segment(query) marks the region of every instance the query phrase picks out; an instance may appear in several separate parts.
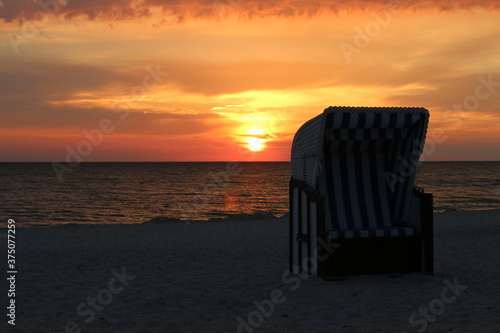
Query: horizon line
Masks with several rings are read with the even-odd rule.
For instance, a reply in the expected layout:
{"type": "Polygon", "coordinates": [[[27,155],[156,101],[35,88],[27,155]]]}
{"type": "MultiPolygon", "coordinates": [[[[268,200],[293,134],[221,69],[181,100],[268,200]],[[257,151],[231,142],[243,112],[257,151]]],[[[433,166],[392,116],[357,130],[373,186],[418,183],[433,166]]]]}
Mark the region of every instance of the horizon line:
{"type": "MultiPolygon", "coordinates": [[[[86,161],[80,162],[80,164],[87,163],[290,163],[290,160],[284,161],[233,161],[229,160],[227,161],[86,161]]],[[[434,160],[430,161],[421,161],[418,163],[435,162],[500,162],[500,160],[434,160]]],[[[68,163],[65,161],[0,161],[0,163],[63,163],[61,164],[68,163]]]]}

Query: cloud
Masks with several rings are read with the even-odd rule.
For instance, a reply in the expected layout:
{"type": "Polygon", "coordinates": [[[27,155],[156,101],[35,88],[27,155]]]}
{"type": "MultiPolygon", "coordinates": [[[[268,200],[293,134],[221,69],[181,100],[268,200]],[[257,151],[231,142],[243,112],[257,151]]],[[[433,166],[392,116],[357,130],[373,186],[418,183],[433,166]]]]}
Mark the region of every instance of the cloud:
{"type": "MultiPolygon", "coordinates": [[[[143,79],[148,73],[143,66],[120,70],[115,68],[96,65],[86,65],[63,63],[55,63],[48,61],[11,61],[7,59],[0,66],[0,81],[3,87],[0,91],[0,123],[2,128],[35,129],[52,129],[56,131],[63,129],[75,129],[76,134],[82,130],[96,128],[104,117],[120,123],[120,129],[128,133],[154,135],[190,134],[206,132],[217,126],[225,126],[220,116],[214,113],[200,111],[189,113],[177,108],[172,112],[163,109],[172,109],[169,104],[156,106],[154,112],[144,103],[127,104],[134,87],[142,87],[143,79]],[[127,118],[121,122],[119,118],[123,112],[114,112],[112,101],[118,101],[117,106],[131,108],[127,118]]],[[[160,89],[154,89],[146,94],[152,94],[160,89]]]]}
{"type": "Polygon", "coordinates": [[[421,81],[422,84],[434,87],[434,89],[423,90],[419,92],[411,91],[403,91],[388,98],[393,103],[400,105],[420,105],[431,108],[435,108],[443,110],[453,110],[457,104],[464,112],[469,111],[475,113],[481,112],[485,114],[499,114],[500,108],[500,73],[475,73],[477,74],[455,75],[449,75],[446,77],[433,77],[421,81]],[[490,84],[485,85],[485,82],[490,82],[490,84]]]}
{"type": "Polygon", "coordinates": [[[177,83],[183,91],[212,95],[229,94],[255,90],[273,90],[303,87],[317,87],[322,85],[327,77],[324,72],[333,72],[328,64],[320,63],[291,62],[287,63],[279,62],[242,62],[226,64],[214,63],[178,63],[168,66],[173,81],[177,83]]]}
{"type": "Polygon", "coordinates": [[[115,124],[119,124],[120,132],[132,134],[159,135],[166,135],[183,134],[187,135],[203,133],[217,127],[223,127],[225,121],[220,115],[209,113],[202,113],[194,115],[164,112],[152,113],[147,110],[135,110],[129,113],[123,121],[120,117],[124,112],[115,113],[111,108],[101,108],[97,107],[85,109],[79,107],[55,106],[27,103],[8,104],[0,101],[0,108],[4,111],[0,112],[0,123],[2,128],[15,128],[24,130],[31,129],[43,129],[57,131],[65,129],[74,129],[73,133],[78,133],[85,129],[90,130],[98,127],[101,120],[105,118],[109,119],[115,124]]]}
{"type": "Polygon", "coordinates": [[[50,15],[61,16],[67,19],[71,19],[78,16],[83,16],[88,18],[89,20],[102,19],[116,20],[129,18],[146,17],[150,15],[149,7],[141,3],[141,1],[129,0],[106,0],[102,1],[98,0],[40,0],[36,1],[30,0],[3,0],[0,9],[0,18],[7,22],[18,20],[21,24],[25,20],[36,20],[41,19],[41,15],[48,14],[50,15]]]}
{"type": "Polygon", "coordinates": [[[480,8],[488,10],[500,10],[500,4],[495,0],[465,0],[461,1],[449,0],[368,0],[364,1],[354,0],[339,1],[335,0],[319,0],[307,1],[285,0],[280,1],[260,0],[186,0],[182,1],[168,0],[41,0],[37,1],[29,0],[2,0],[0,8],[0,18],[7,22],[26,19],[37,19],[36,15],[47,13],[70,19],[81,16],[94,20],[98,19],[117,20],[150,17],[155,10],[161,10],[162,14],[176,17],[177,21],[182,21],[189,18],[219,18],[229,15],[235,15],[246,18],[263,17],[312,17],[326,12],[337,13],[341,11],[390,9],[399,10],[422,11],[434,10],[441,11],[470,10],[476,8],[480,8]]]}
{"type": "Polygon", "coordinates": [[[21,98],[51,100],[64,98],[83,91],[102,91],[111,85],[115,91],[123,90],[124,94],[137,84],[141,84],[143,77],[147,72],[142,68],[134,68],[123,71],[103,66],[65,63],[57,63],[49,61],[20,61],[16,59],[3,59],[0,68],[0,79],[5,83],[0,91],[0,100],[8,100],[21,98]]]}

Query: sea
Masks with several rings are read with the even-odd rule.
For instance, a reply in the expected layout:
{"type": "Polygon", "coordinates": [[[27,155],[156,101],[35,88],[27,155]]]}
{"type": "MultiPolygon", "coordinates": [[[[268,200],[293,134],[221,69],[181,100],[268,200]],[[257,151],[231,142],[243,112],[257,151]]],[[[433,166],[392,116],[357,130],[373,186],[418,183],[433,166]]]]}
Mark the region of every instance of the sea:
{"type": "MultiPolygon", "coordinates": [[[[18,227],[43,227],[67,224],[125,224],[142,223],[157,217],[164,217],[185,220],[206,220],[244,214],[254,214],[271,213],[278,217],[288,213],[289,201],[288,185],[291,171],[289,162],[143,162],[83,163],[63,170],[55,170],[52,163],[17,163],[0,163],[0,216],[3,220],[14,219],[18,227]]],[[[415,185],[434,195],[434,208],[436,212],[454,210],[483,210],[500,208],[500,162],[424,162],[419,168],[415,185]]]]}

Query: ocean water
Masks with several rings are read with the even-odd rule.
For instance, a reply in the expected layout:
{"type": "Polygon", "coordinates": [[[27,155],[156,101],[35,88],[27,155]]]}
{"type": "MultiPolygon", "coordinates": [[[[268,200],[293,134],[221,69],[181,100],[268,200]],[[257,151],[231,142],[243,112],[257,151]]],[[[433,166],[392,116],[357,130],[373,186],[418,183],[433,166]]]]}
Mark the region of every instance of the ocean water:
{"type": "MultiPolygon", "coordinates": [[[[20,227],[46,226],[72,223],[85,224],[141,223],[158,216],[195,220],[204,220],[238,214],[252,214],[258,212],[269,212],[279,216],[288,212],[288,184],[290,176],[290,162],[262,162],[221,163],[83,163],[63,175],[62,180],[58,179],[50,163],[0,163],[0,215],[4,221],[12,217],[20,227]]],[[[420,168],[415,184],[435,195],[434,211],[455,210],[476,210],[500,208],[500,162],[426,162],[420,168]]]]}

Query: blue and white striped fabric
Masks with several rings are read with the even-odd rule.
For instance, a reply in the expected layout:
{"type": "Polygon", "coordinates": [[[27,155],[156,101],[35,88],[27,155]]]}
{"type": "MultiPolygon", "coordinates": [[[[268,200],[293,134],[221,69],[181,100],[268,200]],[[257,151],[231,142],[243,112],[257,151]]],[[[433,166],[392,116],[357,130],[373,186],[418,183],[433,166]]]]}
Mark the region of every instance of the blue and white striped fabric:
{"type": "Polygon", "coordinates": [[[338,239],[361,238],[390,237],[414,236],[418,234],[415,228],[403,227],[393,227],[391,228],[376,228],[360,229],[338,230],[332,230],[327,233],[327,237],[330,239],[338,239]]]}
{"type": "Polygon", "coordinates": [[[354,108],[350,110],[343,108],[330,108],[325,111],[326,118],[323,149],[326,181],[327,211],[327,235],[331,238],[339,239],[348,238],[412,236],[418,234],[418,229],[398,227],[408,221],[410,202],[416,169],[428,120],[428,112],[424,109],[367,109],[354,108]]]}

